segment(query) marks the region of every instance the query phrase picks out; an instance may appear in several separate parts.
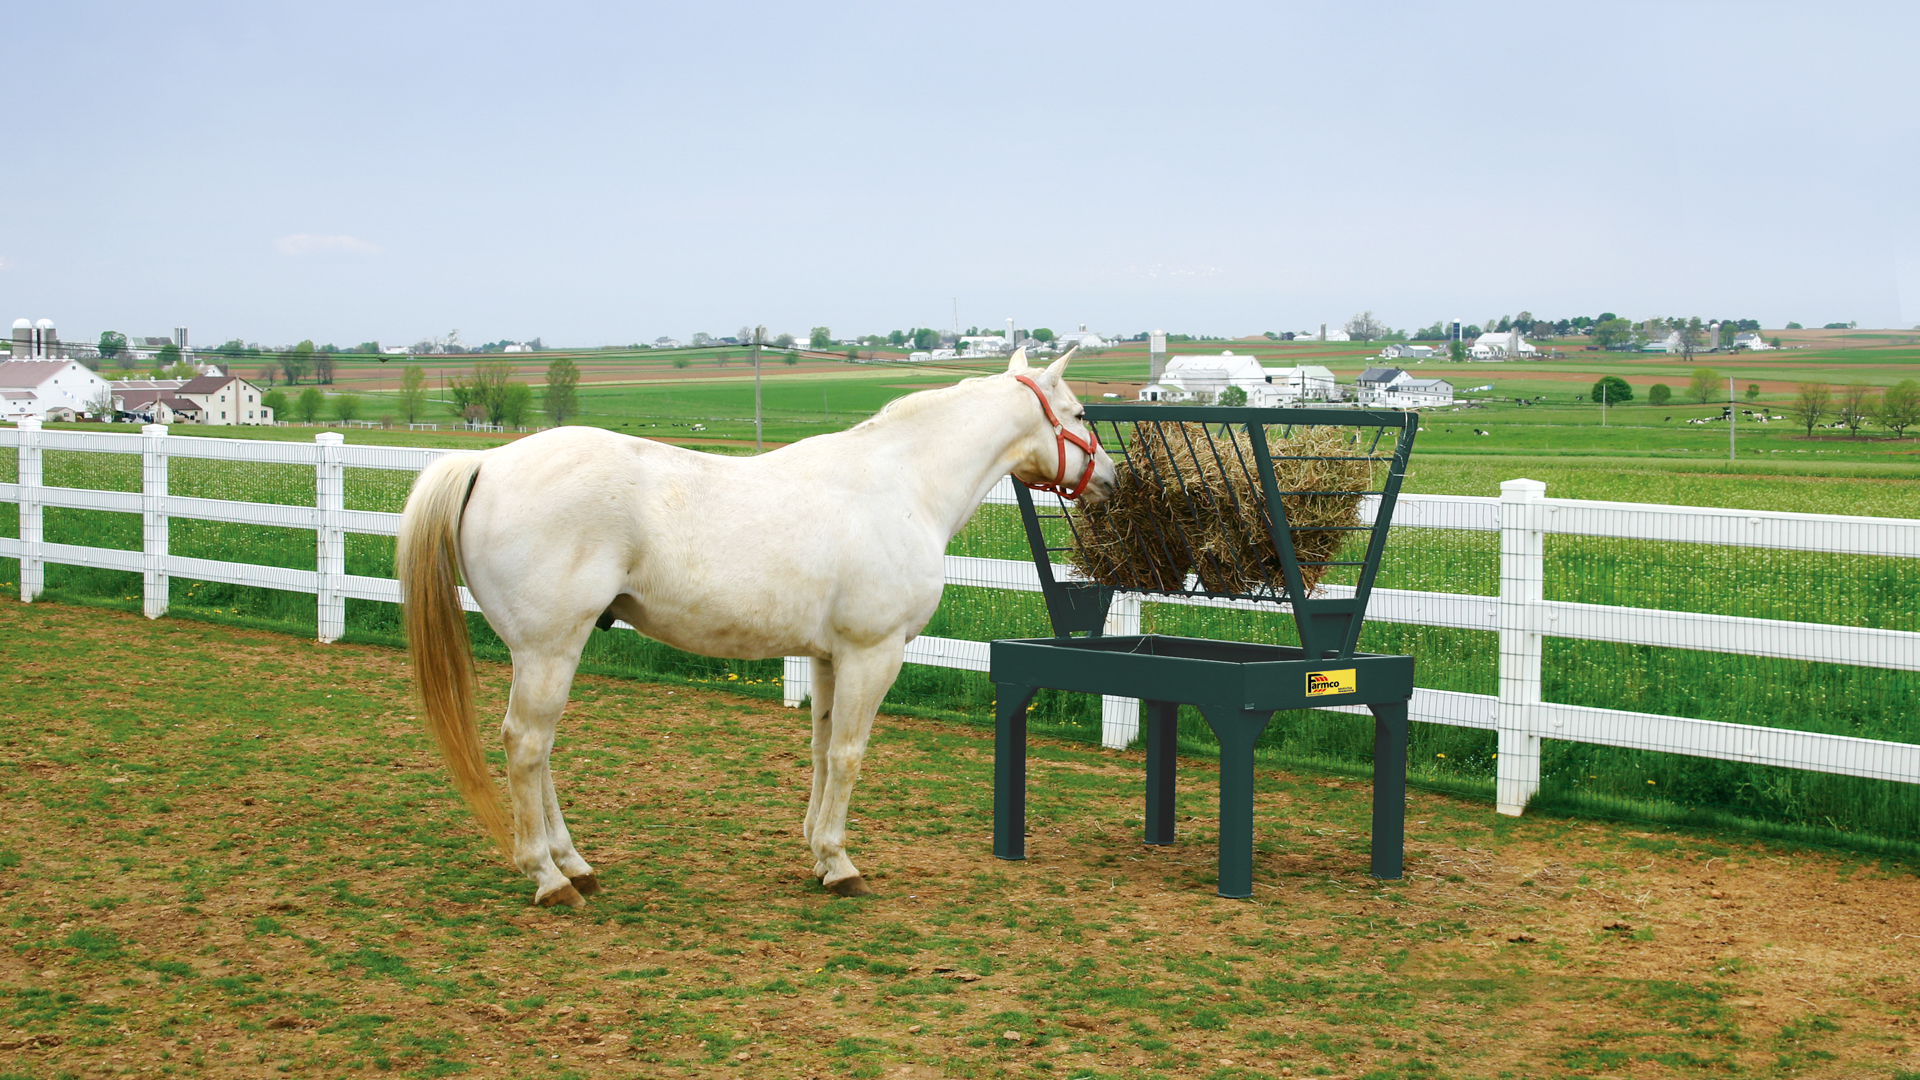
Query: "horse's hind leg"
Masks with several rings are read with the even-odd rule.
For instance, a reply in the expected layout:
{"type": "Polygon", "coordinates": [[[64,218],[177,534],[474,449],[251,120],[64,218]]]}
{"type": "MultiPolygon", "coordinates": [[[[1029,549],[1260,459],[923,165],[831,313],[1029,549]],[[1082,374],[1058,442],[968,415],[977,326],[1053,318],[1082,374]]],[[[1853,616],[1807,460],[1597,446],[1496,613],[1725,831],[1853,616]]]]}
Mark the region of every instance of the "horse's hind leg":
{"type": "Polygon", "coordinates": [[[578,655],[578,646],[567,656],[514,654],[512,687],[507,715],[502,727],[507,759],[507,776],[515,828],[514,864],[537,884],[536,902],[543,906],[562,904],[579,908],[586,901],[571,880],[569,870],[591,879],[592,869],[575,854],[552,788],[550,757],[555,730],[567,698],[578,655]],[[570,864],[564,867],[555,864],[556,851],[570,864]]]}
{"type": "Polygon", "coordinates": [[[591,896],[600,890],[593,869],[575,849],[558,801],[549,764],[543,784],[548,846],[555,865],[568,879],[582,897],[591,896]]]}

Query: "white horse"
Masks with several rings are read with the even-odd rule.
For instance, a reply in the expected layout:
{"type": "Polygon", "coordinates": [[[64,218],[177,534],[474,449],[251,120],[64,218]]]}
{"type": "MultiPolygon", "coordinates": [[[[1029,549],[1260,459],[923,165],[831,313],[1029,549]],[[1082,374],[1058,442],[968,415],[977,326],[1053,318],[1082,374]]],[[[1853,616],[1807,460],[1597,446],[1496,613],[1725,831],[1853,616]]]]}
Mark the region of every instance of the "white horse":
{"type": "Polygon", "coordinates": [[[718,457],[588,427],[560,427],[485,452],[442,457],[418,476],[403,512],[397,560],[414,671],[430,728],[462,796],[497,844],[536,885],[536,903],[581,906],[598,888],[593,869],[574,849],[549,772],[549,753],[584,643],[602,616],[618,617],[648,636],[687,651],[728,658],[812,657],[813,781],[803,832],[815,860],[812,873],[833,893],[852,896],[870,891],[843,848],[848,805],[877,707],[899,673],[904,647],[932,617],[942,592],[946,546],[1001,476],[1097,502],[1112,491],[1115,467],[1085,424],[1084,410],[1062,381],[1066,356],[1039,373],[1021,350],[1004,373],[902,397],[852,430],[822,435],[752,458],[718,457]],[[512,656],[511,694],[503,726],[511,819],[489,774],[475,720],[474,666],[456,590],[456,568],[512,656]]]}

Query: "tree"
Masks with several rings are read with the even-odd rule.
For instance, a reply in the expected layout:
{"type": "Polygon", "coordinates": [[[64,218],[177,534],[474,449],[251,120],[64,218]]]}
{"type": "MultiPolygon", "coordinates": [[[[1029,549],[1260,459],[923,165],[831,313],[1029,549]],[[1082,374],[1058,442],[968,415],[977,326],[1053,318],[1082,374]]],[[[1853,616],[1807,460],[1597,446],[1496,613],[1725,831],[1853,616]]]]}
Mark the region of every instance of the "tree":
{"type": "Polygon", "coordinates": [[[423,370],[416,364],[408,364],[403,370],[397,402],[397,407],[405,422],[410,424],[416,422],[425,411],[426,402],[425,379],[423,370]]]}
{"type": "Polygon", "coordinates": [[[689,357],[683,353],[674,355],[670,360],[671,366],[677,369],[684,369],[688,367],[691,361],[689,357]]]}
{"type": "Polygon", "coordinates": [[[1695,316],[1682,323],[1676,319],[1674,329],[1679,336],[1685,362],[1690,362],[1695,351],[1705,340],[1705,328],[1699,316],[1695,316]]]}
{"type": "Polygon", "coordinates": [[[808,344],[810,349],[817,350],[825,350],[831,348],[833,341],[829,328],[825,326],[818,326],[811,329],[808,344]]]}
{"type": "MultiPolygon", "coordinates": [[[[115,354],[114,359],[118,367],[125,371],[131,371],[137,364],[138,358],[132,350],[123,348],[115,354]]],[[[173,349],[173,359],[177,360],[179,356],[179,350],[170,343],[167,347],[173,349]]],[[[160,357],[156,357],[156,365],[162,367],[167,366],[160,357]]]]}
{"type": "Polygon", "coordinates": [[[368,341],[362,343],[356,347],[356,351],[363,353],[377,355],[381,354],[381,345],[376,341],[368,341]]]}
{"type": "Polygon", "coordinates": [[[1372,312],[1368,310],[1350,317],[1345,323],[1343,328],[1353,341],[1373,341],[1386,335],[1387,327],[1373,316],[1372,312]]]}
{"type": "Polygon", "coordinates": [[[1713,368],[1696,368],[1690,375],[1689,392],[1699,404],[1705,404],[1714,397],[1719,387],[1720,377],[1713,368]]]}
{"type": "Polygon", "coordinates": [[[908,338],[904,331],[894,330],[887,335],[886,343],[892,346],[899,347],[904,346],[907,342],[908,338]]]}
{"type": "Polygon", "coordinates": [[[546,376],[545,410],[555,426],[564,424],[567,419],[578,414],[576,391],[579,375],[576,365],[563,354],[555,358],[547,367],[546,376]]]}
{"type": "Polygon", "coordinates": [[[94,417],[110,420],[115,416],[116,411],[114,395],[111,385],[102,384],[96,388],[84,403],[84,407],[87,414],[94,417]]]}
{"type": "Polygon", "coordinates": [[[1803,325],[1795,321],[1789,321],[1784,328],[1788,330],[1799,330],[1803,329],[1803,325]]]}
{"type": "Polygon", "coordinates": [[[793,334],[785,333],[780,333],[773,339],[772,344],[776,347],[782,349],[792,349],[796,343],[796,339],[793,334]]]}
{"type": "Polygon", "coordinates": [[[359,417],[361,410],[361,401],[357,395],[349,393],[333,396],[332,402],[335,415],[344,423],[351,422],[359,417]]]}
{"type": "Polygon", "coordinates": [[[1671,387],[1663,383],[1656,383],[1649,389],[1648,396],[1649,404],[1657,407],[1666,405],[1672,397],[1671,387]]]}
{"type": "Polygon", "coordinates": [[[493,422],[514,427],[524,426],[533,412],[533,392],[526,383],[507,383],[500,391],[497,413],[493,422]]]}
{"type": "Polygon", "coordinates": [[[325,396],[317,387],[310,386],[302,390],[294,404],[294,412],[302,421],[311,423],[319,416],[324,406],[325,396]]]}
{"type": "Polygon", "coordinates": [[[1746,389],[1746,400],[1750,401],[1757,401],[1760,395],[1761,391],[1759,384],[1755,383],[1749,383],[1746,389]]]}
{"type": "Polygon", "coordinates": [[[1236,407],[1247,405],[1247,395],[1244,389],[1236,385],[1229,385],[1220,394],[1218,398],[1218,404],[1223,406],[1236,407]]]}
{"type": "Polygon", "coordinates": [[[1609,404],[1618,404],[1631,401],[1633,397],[1631,386],[1618,376],[1606,375],[1597,380],[1590,392],[1592,400],[1609,404]]]}
{"type": "Polygon", "coordinates": [[[1050,343],[1056,340],[1056,333],[1049,328],[1042,327],[1032,330],[1030,335],[1033,339],[1042,343],[1050,343]]]}
{"type": "Polygon", "coordinates": [[[278,372],[277,366],[269,364],[259,368],[256,373],[256,380],[260,385],[271,387],[278,372]]]}
{"type": "Polygon", "coordinates": [[[262,397],[261,403],[264,408],[272,411],[276,419],[283,417],[287,413],[289,406],[289,397],[284,391],[273,389],[265,393],[262,397]]]}
{"type": "Polygon", "coordinates": [[[1851,437],[1858,437],[1860,428],[1873,419],[1874,405],[1871,387],[1857,382],[1844,387],[1841,392],[1838,413],[1840,421],[1848,427],[1851,437]]]}
{"type": "Polygon", "coordinates": [[[315,351],[310,354],[310,361],[316,382],[320,384],[331,385],[334,381],[334,359],[331,353],[320,351],[315,351]]]}
{"type": "Polygon", "coordinates": [[[172,342],[167,342],[156,351],[155,362],[156,366],[163,368],[170,367],[182,359],[182,355],[178,345],[172,342]]]}
{"type": "Polygon", "coordinates": [[[1912,379],[1905,379],[1887,388],[1882,397],[1877,411],[1880,424],[1892,430],[1896,438],[1902,436],[1905,428],[1920,422],[1920,384],[1912,379]]]}
{"type": "MultiPolygon", "coordinates": [[[[922,351],[928,351],[940,345],[939,332],[929,328],[921,328],[915,330],[912,335],[912,342],[914,349],[922,351]]],[[[1049,338],[1037,340],[1052,340],[1049,338]]]]}
{"type": "Polygon", "coordinates": [[[1633,339],[1634,330],[1631,323],[1624,318],[1612,317],[1603,317],[1600,321],[1595,323],[1590,336],[1597,346],[1604,350],[1609,350],[1630,344],[1633,339]]]}
{"type": "Polygon", "coordinates": [[[302,353],[297,348],[281,352],[278,356],[278,361],[289,385],[296,384],[307,371],[311,353],[302,353]]]}
{"type": "Polygon", "coordinates": [[[127,339],[125,334],[115,331],[108,330],[101,333],[98,342],[98,350],[100,357],[108,359],[116,358],[127,350],[127,339]]]}
{"type": "Polygon", "coordinates": [[[1831,402],[1831,391],[1825,384],[1801,383],[1796,385],[1794,397],[1788,408],[1795,420],[1803,424],[1806,434],[1810,437],[1813,426],[1828,413],[1831,402]]]}
{"type": "MultiPolygon", "coordinates": [[[[456,415],[468,418],[468,407],[478,407],[488,423],[501,424],[506,412],[505,392],[509,385],[525,385],[509,383],[514,372],[513,365],[504,359],[480,361],[476,364],[471,377],[464,381],[456,379],[448,386],[452,399],[451,406],[456,415]]],[[[530,400],[526,407],[530,411],[530,400]]]]}
{"type": "Polygon", "coordinates": [[[1448,354],[1451,361],[1456,362],[1465,362],[1467,358],[1467,348],[1464,342],[1457,339],[1450,342],[1448,348],[1448,354]]]}

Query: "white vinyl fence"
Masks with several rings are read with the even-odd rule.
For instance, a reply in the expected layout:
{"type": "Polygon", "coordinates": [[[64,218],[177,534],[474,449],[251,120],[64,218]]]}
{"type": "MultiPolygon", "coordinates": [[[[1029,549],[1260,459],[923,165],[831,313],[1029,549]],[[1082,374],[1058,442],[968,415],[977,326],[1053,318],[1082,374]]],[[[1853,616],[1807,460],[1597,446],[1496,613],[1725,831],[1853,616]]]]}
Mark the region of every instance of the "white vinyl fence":
{"type": "MultiPolygon", "coordinates": [[[[1801,622],[1544,600],[1547,534],[1920,559],[1920,521],[1550,499],[1539,481],[1511,480],[1498,498],[1402,495],[1394,517],[1397,526],[1500,533],[1500,592],[1494,596],[1376,589],[1369,604],[1369,620],[1498,632],[1499,678],[1496,696],[1416,688],[1410,711],[1414,721],[1495,730],[1498,743],[1496,798],[1498,812],[1518,815],[1538,788],[1541,737],[1920,784],[1920,745],[1541,701],[1542,642],[1547,636],[1912,671],[1920,670],[1920,633],[1801,622]]],[[[42,430],[31,420],[0,433],[0,447],[17,447],[18,483],[0,484],[0,501],[19,504],[19,538],[0,538],[0,556],[20,559],[20,596],[29,603],[42,592],[46,563],[94,566],[143,574],[145,615],[165,615],[170,576],[312,594],[318,599],[318,637],[325,642],[342,636],[346,597],[398,603],[396,580],[345,574],[345,534],[398,535],[399,514],[345,509],[342,472],[346,467],[417,472],[446,451],[346,444],[339,432],[319,432],[313,444],[173,436],[165,426],[145,426],[139,435],[42,430]],[[177,556],[167,550],[171,517],[313,530],[317,538],[315,572],[177,556]],[[169,496],[167,478],[170,458],[197,458],[312,467],[317,497],[313,507],[169,496]],[[45,486],[39,456],[46,450],[141,455],[142,491],[135,493],[45,486]],[[46,543],[41,520],[46,506],[142,514],[142,552],[46,543]]],[[[949,556],[946,583],[1033,593],[1040,585],[1031,561],[949,556]]],[[[907,662],[986,672],[988,642],[921,636],[908,646],[907,662]]],[[[1103,744],[1123,747],[1137,735],[1138,702],[1109,697],[1103,707],[1103,744]]],[[[1139,633],[1142,596],[1118,594],[1109,615],[1108,633],[1139,633]]],[[[807,694],[809,661],[790,657],[785,664],[785,701],[797,706],[807,694]]],[[[1273,611],[1274,604],[1154,597],[1150,602],[1273,611]]],[[[1011,486],[1004,481],[988,502],[1013,505],[1011,486]]],[[[463,588],[462,604],[478,610],[463,588]]]]}

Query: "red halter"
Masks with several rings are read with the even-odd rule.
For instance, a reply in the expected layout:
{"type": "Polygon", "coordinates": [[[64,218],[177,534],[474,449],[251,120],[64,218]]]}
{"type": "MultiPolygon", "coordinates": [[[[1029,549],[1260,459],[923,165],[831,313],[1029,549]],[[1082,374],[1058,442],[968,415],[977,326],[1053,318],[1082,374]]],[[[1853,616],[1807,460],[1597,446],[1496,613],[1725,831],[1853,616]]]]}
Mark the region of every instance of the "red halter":
{"type": "Polygon", "coordinates": [[[1089,426],[1087,435],[1083,437],[1066,430],[1056,415],[1046,395],[1029,376],[1022,374],[1014,377],[1033,391],[1055,433],[1058,461],[1055,477],[1051,482],[1033,483],[1019,481],[1030,489],[1055,493],[1068,501],[1078,499],[1092,478],[1096,465],[1096,453],[1099,448],[1097,431],[1089,426]],[[1086,468],[1077,481],[1069,487],[1062,487],[1066,482],[1066,447],[1068,442],[1080,449],[1087,457],[1086,468]]]}

